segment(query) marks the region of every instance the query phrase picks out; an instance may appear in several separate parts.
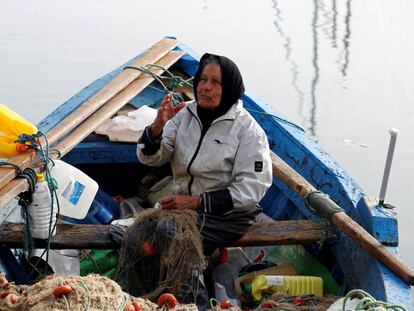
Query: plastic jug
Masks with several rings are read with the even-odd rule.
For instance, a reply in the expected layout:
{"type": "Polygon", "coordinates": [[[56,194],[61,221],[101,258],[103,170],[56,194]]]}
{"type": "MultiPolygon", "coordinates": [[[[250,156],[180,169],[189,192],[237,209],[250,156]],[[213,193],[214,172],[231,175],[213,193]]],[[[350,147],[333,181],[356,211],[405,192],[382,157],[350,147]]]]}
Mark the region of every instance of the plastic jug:
{"type": "Polygon", "coordinates": [[[84,219],[98,190],[98,184],[94,180],[78,169],[71,165],[61,160],[54,160],[54,166],[50,168],[52,177],[56,179],[58,185],[57,194],[59,202],[61,215],[71,217],[77,219],[84,219]]]}
{"type": "Polygon", "coordinates": [[[16,155],[21,152],[25,150],[24,145],[19,143],[15,142],[20,134],[29,134],[29,135],[37,133],[38,129],[32,124],[28,121],[10,109],[6,106],[0,102],[0,157],[10,157],[16,155]]]}
{"type": "Polygon", "coordinates": [[[307,276],[294,276],[258,275],[253,280],[251,284],[246,284],[244,287],[244,291],[251,294],[255,300],[259,301],[262,300],[264,291],[269,292],[279,292],[286,293],[290,295],[314,295],[319,297],[323,297],[323,281],[321,277],[307,276]]]}
{"type": "Polygon", "coordinates": [[[214,269],[212,273],[212,277],[214,285],[215,298],[221,301],[228,299],[231,300],[234,306],[240,306],[240,303],[237,299],[234,283],[234,279],[238,277],[238,271],[237,267],[229,263],[228,252],[226,248],[220,248],[219,253],[219,265],[214,269]]]}
{"type": "Polygon", "coordinates": [[[33,200],[31,204],[28,208],[28,211],[30,216],[31,222],[29,227],[33,238],[43,239],[47,239],[49,236],[49,228],[52,228],[51,236],[55,235],[56,211],[56,205],[52,206],[51,194],[47,183],[44,179],[43,174],[37,174],[37,183],[35,187],[35,191],[33,195],[33,200]]]}
{"type": "Polygon", "coordinates": [[[268,260],[278,265],[289,263],[293,263],[298,271],[299,275],[317,276],[322,277],[324,286],[324,293],[337,294],[340,290],[340,286],[335,280],[330,272],[319,260],[308,253],[302,245],[280,245],[278,246],[274,246],[270,252],[264,257],[268,260]]]}

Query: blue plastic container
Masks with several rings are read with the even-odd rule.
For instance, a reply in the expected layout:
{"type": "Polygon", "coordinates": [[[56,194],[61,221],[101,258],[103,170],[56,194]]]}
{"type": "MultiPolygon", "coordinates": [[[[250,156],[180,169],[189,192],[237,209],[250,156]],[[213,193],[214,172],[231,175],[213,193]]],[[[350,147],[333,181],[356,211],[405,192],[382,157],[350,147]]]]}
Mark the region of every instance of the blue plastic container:
{"type": "Polygon", "coordinates": [[[71,223],[80,224],[108,224],[112,221],[118,218],[120,213],[119,208],[119,203],[110,196],[103,191],[104,190],[99,189],[95,197],[85,218],[80,220],[68,217],[64,217],[64,220],[71,223]]]}

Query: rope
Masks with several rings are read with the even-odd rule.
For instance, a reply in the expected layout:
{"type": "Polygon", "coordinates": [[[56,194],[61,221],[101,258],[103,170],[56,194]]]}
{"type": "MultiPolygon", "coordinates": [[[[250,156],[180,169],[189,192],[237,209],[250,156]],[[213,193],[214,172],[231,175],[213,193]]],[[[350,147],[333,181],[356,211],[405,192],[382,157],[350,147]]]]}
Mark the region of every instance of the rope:
{"type": "Polygon", "coordinates": [[[174,92],[178,88],[183,86],[187,84],[187,85],[192,86],[189,82],[194,78],[191,78],[186,80],[179,76],[174,75],[167,69],[161,66],[154,64],[146,64],[148,65],[138,67],[132,66],[127,66],[122,69],[131,69],[138,70],[150,76],[160,84],[164,90],[158,89],[157,90],[162,92],[167,93],[173,92],[173,103],[174,107],[178,105],[180,102],[184,101],[182,97],[179,93],[174,92]],[[170,76],[164,76],[158,75],[154,73],[147,68],[154,67],[161,69],[170,76]],[[169,81],[170,86],[168,89],[161,79],[165,79],[169,81]]]}
{"type": "MultiPolygon", "coordinates": [[[[174,75],[166,68],[155,64],[146,64],[148,65],[138,67],[132,66],[127,66],[122,69],[131,69],[138,70],[150,76],[155,80],[159,82],[163,88],[163,90],[157,88],[151,87],[159,91],[167,93],[173,92],[173,103],[174,107],[179,104],[183,100],[182,96],[178,93],[174,92],[178,88],[187,85],[192,86],[189,82],[195,77],[192,77],[186,80],[180,76],[174,75]],[[170,76],[167,77],[158,75],[152,72],[147,68],[154,67],[161,69],[170,76]],[[168,79],[170,84],[169,90],[162,81],[162,79],[168,79]]],[[[244,108],[248,111],[253,113],[260,114],[273,117],[282,122],[290,125],[303,132],[306,132],[303,128],[292,122],[278,116],[263,111],[253,110],[255,109],[244,108]]]]}
{"type": "MultiPolygon", "coordinates": [[[[52,232],[54,232],[57,224],[57,222],[55,222],[52,228],[53,218],[53,209],[56,200],[57,209],[57,213],[60,214],[60,210],[59,203],[57,197],[57,184],[56,180],[52,177],[50,172],[50,168],[54,166],[54,162],[50,157],[50,152],[49,143],[46,135],[39,131],[35,134],[30,135],[26,134],[21,134],[16,141],[22,144],[35,151],[40,155],[40,159],[44,164],[44,171],[45,181],[47,182],[51,198],[51,211],[49,222],[49,230],[48,234],[47,245],[44,251],[40,257],[39,255],[39,261],[43,256],[46,252],[46,263],[49,264],[49,257],[50,245],[52,237],[52,232]],[[45,142],[45,147],[39,142],[42,137],[45,142]]],[[[26,224],[29,226],[29,223],[26,224]]]]}
{"type": "Polygon", "coordinates": [[[303,128],[296,124],[292,122],[280,117],[273,114],[262,111],[260,111],[248,108],[245,108],[247,111],[255,113],[264,115],[273,117],[277,119],[277,120],[287,124],[294,127],[299,130],[303,132],[305,132],[305,130],[303,128]]]}
{"type": "Polygon", "coordinates": [[[31,221],[30,216],[28,209],[29,205],[32,203],[37,179],[36,178],[36,172],[31,168],[27,168],[22,172],[19,167],[20,173],[16,176],[19,178],[26,178],[28,185],[28,190],[20,194],[18,204],[23,208],[21,209],[22,217],[26,223],[24,230],[23,249],[30,254],[34,248],[34,244],[31,236],[30,225],[31,221]]]}
{"type": "Polygon", "coordinates": [[[17,174],[21,174],[22,172],[22,170],[20,166],[14,163],[3,160],[0,161],[0,166],[11,166],[16,169],[17,173],[17,174]]]}
{"type": "Polygon", "coordinates": [[[407,310],[402,306],[377,300],[368,293],[360,289],[356,289],[349,291],[345,297],[344,297],[342,309],[344,311],[350,311],[346,309],[346,304],[347,300],[352,299],[356,297],[362,297],[361,300],[356,307],[355,311],[361,310],[370,311],[374,311],[381,307],[386,310],[405,311],[407,310]]]}

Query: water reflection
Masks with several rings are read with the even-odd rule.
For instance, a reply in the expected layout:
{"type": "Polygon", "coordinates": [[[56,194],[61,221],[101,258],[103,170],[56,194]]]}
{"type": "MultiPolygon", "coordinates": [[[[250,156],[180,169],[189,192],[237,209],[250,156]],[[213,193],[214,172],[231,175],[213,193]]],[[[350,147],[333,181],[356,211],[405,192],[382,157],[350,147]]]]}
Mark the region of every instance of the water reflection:
{"type": "Polygon", "coordinates": [[[319,47],[318,34],[317,30],[318,22],[319,11],[318,0],[314,0],[314,9],[311,26],[312,27],[313,49],[313,53],[312,64],[314,69],[314,73],[313,77],[311,81],[311,105],[309,121],[310,124],[308,129],[311,135],[316,138],[316,105],[317,107],[316,100],[316,89],[319,79],[318,51],[319,47]]]}
{"type": "Polygon", "coordinates": [[[322,21],[320,25],[317,27],[321,28],[326,38],[331,42],[331,46],[335,48],[336,48],[336,14],[337,16],[336,7],[336,2],[337,1],[333,0],[331,4],[332,6],[330,9],[327,4],[323,1],[318,2],[318,9],[321,11],[322,15],[322,21]]]}
{"type": "Polygon", "coordinates": [[[337,36],[337,18],[338,14],[337,9],[337,4],[336,0],[332,0],[332,10],[333,14],[332,19],[332,47],[335,48],[337,47],[337,42],[336,44],[337,36]]]}
{"type": "Polygon", "coordinates": [[[282,16],[281,11],[278,6],[277,0],[272,0],[272,7],[275,13],[275,19],[273,23],[276,29],[283,41],[283,46],[285,50],[285,57],[286,61],[290,64],[291,74],[292,72],[292,78],[291,82],[294,89],[298,96],[298,108],[299,106],[298,112],[302,119],[302,124],[306,123],[306,117],[303,113],[304,96],[304,92],[300,88],[298,84],[298,80],[299,74],[298,65],[291,57],[292,48],[291,47],[291,38],[285,34],[282,28],[283,17],[282,16]]]}
{"type": "MultiPolygon", "coordinates": [[[[271,0],[272,5],[275,15],[274,25],[282,40],[282,45],[285,51],[285,59],[289,64],[292,77],[291,83],[298,96],[298,113],[302,120],[301,125],[308,130],[310,134],[316,139],[317,135],[317,90],[320,77],[320,48],[324,38],[329,41],[329,46],[336,51],[338,44],[342,45],[336,64],[342,77],[347,77],[350,59],[351,19],[351,0],[347,0],[344,15],[344,28],[342,32],[339,28],[338,21],[340,17],[340,11],[338,11],[337,0],[313,0],[313,9],[310,22],[312,38],[311,43],[312,44],[310,57],[312,68],[312,72],[309,78],[310,87],[308,96],[310,100],[305,100],[307,92],[303,90],[298,82],[298,78],[301,73],[298,63],[292,59],[292,38],[282,29],[283,21],[282,9],[279,6],[280,1],[276,0],[271,0]],[[338,33],[343,33],[342,40],[338,39],[338,33]],[[305,112],[306,106],[309,106],[308,114],[305,112]]],[[[301,65],[306,67],[306,64],[301,65]]]]}
{"type": "Polygon", "coordinates": [[[351,0],[347,0],[346,8],[345,25],[345,34],[343,40],[344,61],[343,62],[342,70],[341,70],[343,77],[347,77],[347,71],[349,63],[350,49],[349,50],[350,45],[351,29],[350,30],[351,12],[351,0]]]}

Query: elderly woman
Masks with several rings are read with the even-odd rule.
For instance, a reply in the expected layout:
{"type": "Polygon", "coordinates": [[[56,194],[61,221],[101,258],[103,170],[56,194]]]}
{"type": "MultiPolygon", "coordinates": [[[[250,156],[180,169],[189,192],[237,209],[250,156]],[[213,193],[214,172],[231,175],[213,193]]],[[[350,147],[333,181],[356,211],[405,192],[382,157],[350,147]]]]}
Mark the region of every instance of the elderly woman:
{"type": "Polygon", "coordinates": [[[172,166],[174,194],[162,198],[159,203],[163,209],[192,209],[198,212],[205,255],[209,255],[218,247],[240,238],[254,221],[260,210],[257,205],[272,182],[271,163],[268,142],[264,131],[244,108],[240,99],[244,92],[243,80],[237,67],[229,58],[206,53],[201,59],[199,68],[194,77],[194,90],[195,100],[186,104],[182,102],[174,108],[171,94],[166,95],[162,101],[155,120],[145,131],[139,142],[137,152],[139,160],[146,165],[159,166],[170,161],[172,166]]]}

